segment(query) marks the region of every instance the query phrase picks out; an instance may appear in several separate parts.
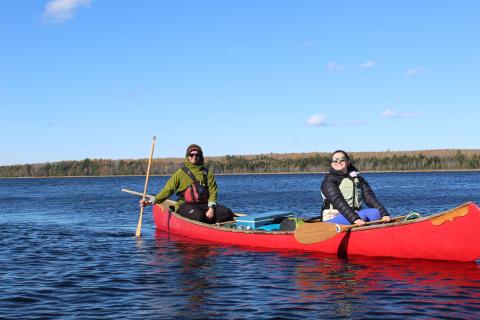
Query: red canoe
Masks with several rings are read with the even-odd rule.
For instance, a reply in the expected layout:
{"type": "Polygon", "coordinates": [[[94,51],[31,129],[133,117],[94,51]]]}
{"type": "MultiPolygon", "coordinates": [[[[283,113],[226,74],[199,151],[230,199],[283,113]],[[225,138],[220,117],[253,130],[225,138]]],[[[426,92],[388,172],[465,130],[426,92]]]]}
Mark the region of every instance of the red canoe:
{"type": "Polygon", "coordinates": [[[346,232],[336,233],[326,240],[307,244],[297,241],[293,231],[276,231],[244,230],[201,223],[187,219],[171,211],[163,204],[155,205],[153,209],[153,217],[157,229],[177,235],[231,245],[248,246],[277,249],[311,251],[338,255],[345,257],[349,255],[355,255],[444,260],[473,261],[480,259],[480,208],[473,203],[467,203],[453,209],[414,220],[398,221],[386,224],[376,224],[363,227],[352,228],[346,232]]]}

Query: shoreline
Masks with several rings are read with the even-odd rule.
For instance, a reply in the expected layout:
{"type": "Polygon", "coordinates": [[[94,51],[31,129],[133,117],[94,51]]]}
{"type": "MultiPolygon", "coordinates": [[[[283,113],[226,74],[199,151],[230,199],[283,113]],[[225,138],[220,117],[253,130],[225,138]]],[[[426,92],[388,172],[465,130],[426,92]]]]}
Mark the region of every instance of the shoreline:
{"type": "MultiPolygon", "coordinates": [[[[145,177],[145,175],[99,175],[97,176],[52,176],[30,177],[0,177],[0,179],[53,179],[57,178],[61,179],[74,178],[114,178],[141,177],[145,177]]],[[[442,169],[444,170],[412,170],[390,171],[360,171],[360,173],[371,173],[375,174],[384,173],[423,173],[446,172],[480,172],[480,169],[456,169],[448,170],[442,169]]],[[[214,175],[216,176],[238,176],[261,175],[297,175],[320,174],[326,174],[328,171],[324,171],[320,172],[284,172],[262,173],[220,173],[214,175]]],[[[150,177],[169,177],[174,173],[170,174],[154,175],[150,174],[150,177]]]]}

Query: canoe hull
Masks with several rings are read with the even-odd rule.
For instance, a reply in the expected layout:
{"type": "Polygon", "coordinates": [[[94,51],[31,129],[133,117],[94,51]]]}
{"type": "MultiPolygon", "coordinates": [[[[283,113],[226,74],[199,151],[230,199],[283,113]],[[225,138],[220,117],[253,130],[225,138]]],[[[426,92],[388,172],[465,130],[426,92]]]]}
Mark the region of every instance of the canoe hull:
{"type": "Polygon", "coordinates": [[[468,203],[451,210],[413,221],[405,221],[353,229],[348,232],[340,233],[327,240],[311,244],[302,244],[295,239],[293,232],[272,232],[245,230],[239,230],[209,225],[189,220],[169,211],[165,205],[155,205],[153,209],[153,217],[157,229],[181,236],[232,245],[261,247],[274,249],[312,251],[342,256],[357,255],[404,258],[414,258],[443,260],[474,261],[480,258],[480,208],[473,203],[468,203]]]}

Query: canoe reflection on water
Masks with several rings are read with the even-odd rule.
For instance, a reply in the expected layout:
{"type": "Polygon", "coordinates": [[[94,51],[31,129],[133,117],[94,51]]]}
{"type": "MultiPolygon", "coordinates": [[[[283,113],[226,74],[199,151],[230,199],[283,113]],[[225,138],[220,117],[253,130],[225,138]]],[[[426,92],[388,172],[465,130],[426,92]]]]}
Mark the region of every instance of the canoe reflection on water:
{"type": "Polygon", "coordinates": [[[354,310],[351,301],[360,298],[360,303],[375,307],[369,310],[369,315],[375,317],[386,317],[386,314],[395,314],[414,317],[424,313],[426,309],[434,310],[444,316],[460,318],[464,308],[478,308],[480,300],[480,266],[476,263],[427,260],[412,260],[388,258],[379,258],[357,257],[348,260],[336,259],[328,259],[317,257],[304,264],[299,264],[296,269],[296,283],[302,294],[303,301],[330,301],[335,305],[338,315],[344,317],[350,316],[354,310]]]}
{"type": "Polygon", "coordinates": [[[465,309],[480,310],[480,267],[479,263],[465,262],[366,257],[359,256],[343,259],[331,254],[309,253],[258,248],[221,245],[207,241],[198,240],[157,231],[155,239],[156,243],[158,264],[178,264],[176,277],[189,289],[189,300],[198,307],[213,297],[225,295],[232,300],[232,295],[239,299],[244,297],[268,299],[270,306],[281,308],[298,308],[310,310],[328,309],[340,317],[352,317],[356,314],[372,317],[395,316],[412,316],[440,314],[444,316],[459,317],[465,314],[465,309]],[[369,306],[364,310],[358,310],[359,306],[369,306]]]}

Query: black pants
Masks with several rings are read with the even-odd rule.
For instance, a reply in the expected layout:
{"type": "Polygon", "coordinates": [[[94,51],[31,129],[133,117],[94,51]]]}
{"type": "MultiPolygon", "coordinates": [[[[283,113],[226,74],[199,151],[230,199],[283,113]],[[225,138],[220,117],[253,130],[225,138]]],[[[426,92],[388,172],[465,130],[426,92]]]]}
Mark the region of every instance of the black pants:
{"type": "Polygon", "coordinates": [[[179,207],[178,212],[181,215],[187,218],[198,221],[212,224],[218,222],[228,221],[233,220],[234,215],[230,209],[226,207],[221,205],[217,205],[215,209],[215,213],[212,219],[207,218],[205,214],[208,209],[208,204],[198,204],[184,203],[179,207]]]}

